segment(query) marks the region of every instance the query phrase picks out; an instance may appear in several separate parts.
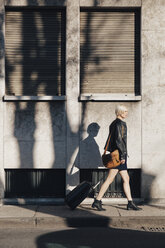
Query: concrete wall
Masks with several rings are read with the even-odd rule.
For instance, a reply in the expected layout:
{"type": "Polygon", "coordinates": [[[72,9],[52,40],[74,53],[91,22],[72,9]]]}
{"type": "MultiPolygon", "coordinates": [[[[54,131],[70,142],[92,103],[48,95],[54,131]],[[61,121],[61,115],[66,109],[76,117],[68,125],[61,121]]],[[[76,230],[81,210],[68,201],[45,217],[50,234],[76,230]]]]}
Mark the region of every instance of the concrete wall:
{"type": "Polygon", "coordinates": [[[4,94],[4,90],[5,80],[4,76],[5,72],[4,65],[4,13],[5,15],[4,5],[2,1],[0,3],[0,198],[3,198],[4,194],[4,188],[5,182],[4,177],[3,158],[4,151],[3,150],[3,136],[4,138],[3,129],[3,124],[4,118],[3,120],[4,112],[4,106],[2,100],[2,98],[4,94]]]}
{"type": "Polygon", "coordinates": [[[164,151],[165,147],[165,112],[164,108],[165,94],[165,24],[165,1],[157,0],[159,1],[147,0],[142,0],[142,26],[141,30],[142,34],[142,101],[142,159],[143,179],[142,188],[143,196],[147,198],[149,197],[154,198],[165,198],[165,171],[164,167],[165,163],[165,155],[164,151]]]}
{"type": "MultiPolygon", "coordinates": [[[[164,90],[165,86],[163,69],[165,65],[164,58],[164,34],[165,30],[163,24],[165,5],[163,0],[154,1],[154,0],[84,0],[32,1],[28,0],[16,1],[9,0],[4,3],[9,6],[15,6],[19,5],[26,6],[46,6],[65,6],[67,26],[66,35],[66,92],[67,100],[56,102],[3,102],[2,98],[4,95],[4,55],[3,38],[0,40],[1,44],[1,77],[0,92],[1,96],[0,109],[1,116],[0,123],[0,187],[1,197],[3,197],[4,183],[4,168],[66,168],[66,180],[67,190],[72,189],[79,181],[79,168],[102,168],[101,156],[108,133],[109,124],[115,118],[114,109],[117,103],[112,101],[84,102],[78,101],[79,93],[79,73],[80,67],[79,53],[80,7],[90,7],[94,6],[107,7],[142,7],[141,41],[142,45],[141,64],[142,101],[122,101],[128,106],[129,114],[127,121],[128,131],[128,151],[129,155],[128,164],[128,168],[142,168],[142,196],[146,198],[149,196],[152,198],[165,198],[165,188],[163,183],[165,180],[165,172],[163,171],[164,157],[165,134],[164,121],[165,120],[163,107],[164,99],[164,90]],[[157,157],[159,152],[159,163],[157,157]]],[[[1,37],[3,37],[3,29],[4,25],[3,18],[1,18],[1,37]]],[[[2,3],[1,9],[2,17],[4,8],[2,3]]]]}

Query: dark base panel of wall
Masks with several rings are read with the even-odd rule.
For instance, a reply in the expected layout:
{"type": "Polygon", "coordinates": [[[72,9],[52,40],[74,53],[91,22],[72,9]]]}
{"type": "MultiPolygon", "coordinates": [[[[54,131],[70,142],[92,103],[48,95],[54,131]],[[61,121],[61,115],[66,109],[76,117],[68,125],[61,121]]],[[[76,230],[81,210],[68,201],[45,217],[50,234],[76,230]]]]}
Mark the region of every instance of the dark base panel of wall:
{"type": "Polygon", "coordinates": [[[5,172],[5,198],[39,198],[43,197],[56,198],[64,198],[65,196],[65,169],[6,169],[5,172]]]}
{"type": "MultiPolygon", "coordinates": [[[[101,183],[95,189],[94,193],[93,193],[89,196],[92,197],[97,196],[101,186],[105,180],[108,174],[108,170],[106,169],[80,169],[80,182],[85,181],[93,182],[91,183],[94,185],[101,180],[101,183]]],[[[141,194],[141,169],[129,169],[128,171],[130,178],[130,182],[132,197],[135,198],[140,198],[141,194]]],[[[104,196],[106,198],[116,198],[125,197],[125,195],[123,191],[123,183],[120,174],[118,173],[113,182],[108,189],[104,196]]]]}

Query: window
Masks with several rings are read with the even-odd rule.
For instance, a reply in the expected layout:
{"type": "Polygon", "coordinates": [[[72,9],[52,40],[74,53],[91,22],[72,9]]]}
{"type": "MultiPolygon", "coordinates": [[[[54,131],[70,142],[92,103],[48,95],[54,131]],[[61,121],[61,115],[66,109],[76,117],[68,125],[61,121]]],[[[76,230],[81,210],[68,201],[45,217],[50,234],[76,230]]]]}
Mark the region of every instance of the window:
{"type": "Polygon", "coordinates": [[[6,12],[5,42],[6,58],[5,62],[6,74],[6,95],[13,96],[61,96],[65,95],[65,13],[64,9],[20,9],[7,9],[6,12]]]}
{"type": "Polygon", "coordinates": [[[90,101],[90,96],[101,96],[106,99],[105,95],[111,95],[112,99],[117,100],[124,99],[123,96],[127,100],[127,96],[132,96],[132,99],[136,99],[135,97],[140,95],[140,14],[139,9],[133,10],[113,10],[103,9],[96,10],[82,9],[81,12],[80,27],[81,25],[80,36],[80,87],[81,99],[89,99],[90,101]],[[86,98],[82,97],[86,95],[86,98]]]}

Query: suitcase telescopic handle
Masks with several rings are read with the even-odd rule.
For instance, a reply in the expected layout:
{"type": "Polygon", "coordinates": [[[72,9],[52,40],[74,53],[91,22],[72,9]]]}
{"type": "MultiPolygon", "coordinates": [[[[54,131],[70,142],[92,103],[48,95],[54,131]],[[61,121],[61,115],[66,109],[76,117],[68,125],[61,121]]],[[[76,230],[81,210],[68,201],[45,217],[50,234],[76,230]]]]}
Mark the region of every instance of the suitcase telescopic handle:
{"type": "Polygon", "coordinates": [[[98,182],[98,183],[91,187],[94,189],[99,185],[101,181],[98,182]]]}
{"type": "Polygon", "coordinates": [[[100,182],[98,182],[94,185],[91,187],[94,189],[99,185],[104,178],[103,176],[99,181],[100,182]]]}

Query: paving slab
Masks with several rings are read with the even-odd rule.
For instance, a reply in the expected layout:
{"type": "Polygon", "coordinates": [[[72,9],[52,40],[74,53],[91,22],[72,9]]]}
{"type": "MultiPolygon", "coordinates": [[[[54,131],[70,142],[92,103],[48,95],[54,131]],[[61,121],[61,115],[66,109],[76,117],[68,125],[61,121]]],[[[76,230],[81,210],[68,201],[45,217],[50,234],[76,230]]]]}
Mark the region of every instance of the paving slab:
{"type": "Polygon", "coordinates": [[[0,207],[0,218],[20,218],[25,217],[23,218],[30,217],[28,218],[34,217],[37,209],[37,206],[23,206],[25,207],[19,206],[3,205],[1,206],[0,207]]]}
{"type": "Polygon", "coordinates": [[[82,211],[79,213],[87,213],[94,216],[94,217],[99,216],[118,217],[120,216],[118,208],[117,208],[112,205],[105,205],[102,207],[106,209],[106,211],[98,211],[97,209],[93,209],[92,210],[91,205],[80,205],[79,210],[80,211],[82,211]],[[85,212],[82,212],[83,211],[85,212]]]}
{"type": "Polygon", "coordinates": [[[143,209],[140,211],[135,211],[131,210],[127,211],[126,208],[127,207],[120,206],[116,206],[116,207],[118,210],[120,214],[120,216],[131,217],[135,216],[138,217],[145,217],[143,216],[150,217],[154,216],[157,217],[162,217],[164,216],[165,218],[165,209],[159,208],[153,207],[155,206],[149,206],[145,205],[143,206],[139,206],[143,209]]]}

